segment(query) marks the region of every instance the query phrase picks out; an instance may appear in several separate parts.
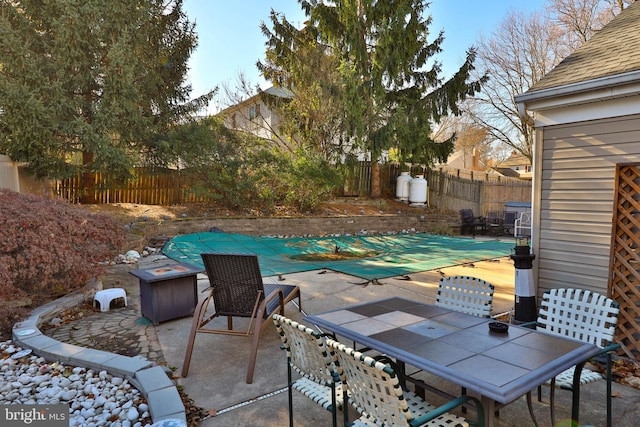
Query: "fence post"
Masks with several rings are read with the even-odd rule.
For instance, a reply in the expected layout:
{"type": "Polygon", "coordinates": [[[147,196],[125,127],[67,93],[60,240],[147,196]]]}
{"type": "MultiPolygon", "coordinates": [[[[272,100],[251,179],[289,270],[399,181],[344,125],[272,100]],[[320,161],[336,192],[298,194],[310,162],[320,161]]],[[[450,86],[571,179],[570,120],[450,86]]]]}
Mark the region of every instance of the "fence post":
{"type": "Polygon", "coordinates": [[[487,184],[483,181],[477,181],[479,185],[479,193],[478,208],[474,211],[479,212],[480,217],[481,216],[485,216],[483,210],[485,194],[484,195],[485,189],[485,184],[487,184]]]}
{"type": "Polygon", "coordinates": [[[438,190],[439,196],[439,200],[438,207],[441,209],[445,209],[449,207],[445,205],[445,192],[444,188],[445,182],[445,175],[443,169],[441,168],[439,172],[439,186],[438,190]]]}

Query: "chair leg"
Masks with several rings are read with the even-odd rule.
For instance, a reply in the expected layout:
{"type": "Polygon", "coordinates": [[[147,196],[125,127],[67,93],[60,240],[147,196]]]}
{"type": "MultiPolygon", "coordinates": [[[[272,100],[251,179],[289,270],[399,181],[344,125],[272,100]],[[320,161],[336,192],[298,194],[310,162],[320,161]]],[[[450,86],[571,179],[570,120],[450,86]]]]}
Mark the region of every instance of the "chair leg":
{"type": "Polygon", "coordinates": [[[303,313],[302,306],[301,297],[301,293],[299,289],[297,291],[298,307],[297,307],[299,312],[303,313]]]}
{"type": "Polygon", "coordinates": [[[197,331],[200,327],[200,323],[205,315],[209,300],[209,296],[198,303],[193,316],[191,328],[189,335],[185,357],[183,363],[181,375],[183,377],[187,377],[189,369],[196,335],[197,331]]]}
{"type": "Polygon", "coordinates": [[[347,388],[344,383],[342,387],[343,393],[343,425],[348,427],[349,423],[349,412],[348,414],[349,409],[348,409],[350,404],[347,389],[347,388]]]}
{"type": "Polygon", "coordinates": [[[526,396],[527,403],[531,418],[533,422],[536,427],[539,427],[537,420],[533,411],[532,400],[531,392],[528,392],[526,396]]]}
{"type": "Polygon", "coordinates": [[[552,424],[553,425],[555,425],[555,386],[556,388],[555,381],[555,377],[551,379],[550,388],[550,398],[549,396],[550,403],[549,401],[550,407],[550,413],[552,424]]]}
{"type": "MultiPolygon", "coordinates": [[[[461,395],[465,395],[467,394],[467,390],[466,387],[461,387],[461,395]]],[[[467,411],[467,409],[465,405],[462,405],[461,407],[461,411],[462,413],[466,413],[467,411]]]]}
{"type": "Polygon", "coordinates": [[[607,391],[606,389],[607,395],[607,427],[612,427],[612,383],[611,385],[612,378],[611,355],[611,353],[606,353],[606,378],[607,386],[606,384],[607,391]]]}
{"type": "Polygon", "coordinates": [[[538,402],[541,402],[542,400],[542,385],[538,386],[537,392],[538,398],[538,402]]]}
{"type": "Polygon", "coordinates": [[[252,383],[255,366],[257,355],[259,340],[260,333],[261,329],[261,322],[256,322],[253,335],[251,351],[250,358],[247,371],[246,380],[247,385],[252,383]]]}
{"type": "Polygon", "coordinates": [[[332,425],[333,427],[337,427],[337,403],[335,386],[335,382],[331,384],[332,402],[332,411],[331,409],[332,415],[332,425]]]}
{"type": "Polygon", "coordinates": [[[287,358],[288,378],[288,394],[289,416],[289,427],[293,427],[293,404],[292,381],[292,377],[291,366],[289,357],[287,358]]]}
{"type": "Polygon", "coordinates": [[[264,320],[264,314],[266,307],[266,303],[267,302],[263,301],[258,309],[256,314],[250,355],[246,378],[246,384],[251,384],[252,383],[258,349],[260,334],[262,329],[269,319],[264,320]]]}
{"type": "Polygon", "coordinates": [[[580,380],[582,371],[586,362],[587,361],[579,363],[575,366],[574,370],[574,374],[572,386],[571,390],[572,394],[572,418],[579,426],[579,422],[580,388],[581,384],[580,380]]]}

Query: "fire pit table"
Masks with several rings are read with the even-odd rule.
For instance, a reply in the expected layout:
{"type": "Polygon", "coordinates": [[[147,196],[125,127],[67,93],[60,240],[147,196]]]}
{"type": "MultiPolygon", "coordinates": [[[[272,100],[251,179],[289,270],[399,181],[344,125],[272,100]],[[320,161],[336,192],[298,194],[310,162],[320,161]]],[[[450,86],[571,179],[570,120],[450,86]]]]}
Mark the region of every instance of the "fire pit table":
{"type": "Polygon", "coordinates": [[[134,269],[129,272],[139,279],[141,311],[142,315],[152,321],[155,326],[161,322],[187,316],[192,315],[198,302],[197,291],[197,274],[205,272],[202,268],[186,263],[174,264],[145,269],[134,269]]]}

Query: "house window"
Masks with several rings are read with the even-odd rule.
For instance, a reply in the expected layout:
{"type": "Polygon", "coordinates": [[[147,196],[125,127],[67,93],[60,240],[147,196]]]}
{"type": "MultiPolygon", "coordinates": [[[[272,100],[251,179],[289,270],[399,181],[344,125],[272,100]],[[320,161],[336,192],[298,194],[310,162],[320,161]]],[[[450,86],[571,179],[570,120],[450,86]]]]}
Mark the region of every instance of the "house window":
{"type": "Polygon", "coordinates": [[[256,104],[250,107],[249,108],[249,120],[253,120],[259,116],[260,114],[260,104],[256,104]]]}

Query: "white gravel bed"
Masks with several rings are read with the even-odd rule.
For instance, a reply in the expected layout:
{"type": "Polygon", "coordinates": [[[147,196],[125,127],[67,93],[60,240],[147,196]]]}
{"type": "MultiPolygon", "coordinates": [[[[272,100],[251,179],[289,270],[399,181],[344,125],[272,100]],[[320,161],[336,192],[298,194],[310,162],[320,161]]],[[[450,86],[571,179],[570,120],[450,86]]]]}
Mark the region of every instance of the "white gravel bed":
{"type": "Polygon", "coordinates": [[[87,427],[101,426],[124,427],[137,427],[152,424],[148,406],[142,394],[125,379],[110,374],[105,371],[95,372],[88,368],[67,366],[56,362],[50,362],[15,345],[10,341],[0,342],[0,404],[69,404],[70,426],[87,427]]]}

